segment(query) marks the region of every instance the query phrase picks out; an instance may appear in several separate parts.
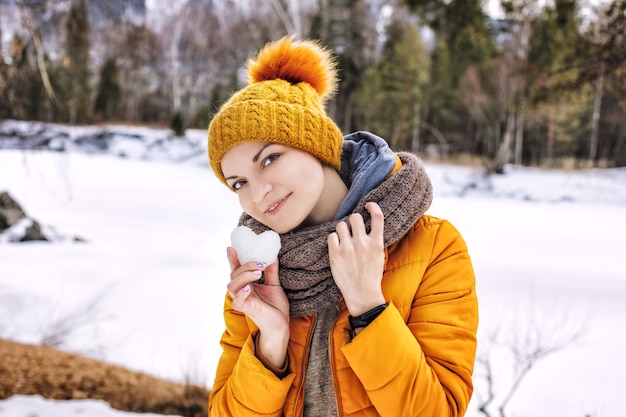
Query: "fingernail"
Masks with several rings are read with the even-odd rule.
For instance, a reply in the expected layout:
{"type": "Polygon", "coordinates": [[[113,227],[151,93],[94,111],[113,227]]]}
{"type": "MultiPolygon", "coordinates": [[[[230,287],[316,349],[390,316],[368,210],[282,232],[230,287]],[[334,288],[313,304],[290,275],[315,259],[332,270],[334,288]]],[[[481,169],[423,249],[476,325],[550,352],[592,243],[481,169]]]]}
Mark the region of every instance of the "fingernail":
{"type": "Polygon", "coordinates": [[[230,247],[227,247],[226,249],[227,257],[230,253],[230,247]]]}
{"type": "Polygon", "coordinates": [[[249,285],[245,285],[247,286],[243,287],[243,291],[245,292],[249,292],[250,291],[250,287],[249,285]]]}
{"type": "Polygon", "coordinates": [[[257,266],[260,268],[262,268],[266,266],[266,263],[264,262],[257,262],[257,266]]]}
{"type": "Polygon", "coordinates": [[[254,270],[256,271],[253,271],[253,274],[258,276],[262,275],[262,271],[258,270],[254,270]]]}

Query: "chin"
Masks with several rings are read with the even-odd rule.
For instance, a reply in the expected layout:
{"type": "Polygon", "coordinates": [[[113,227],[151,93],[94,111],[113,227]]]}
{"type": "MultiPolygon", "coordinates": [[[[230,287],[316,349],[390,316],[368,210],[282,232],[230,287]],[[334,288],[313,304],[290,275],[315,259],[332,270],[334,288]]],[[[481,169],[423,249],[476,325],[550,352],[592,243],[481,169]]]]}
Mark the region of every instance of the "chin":
{"type": "Polygon", "coordinates": [[[272,225],[263,223],[265,224],[265,225],[273,230],[277,233],[279,234],[283,234],[288,233],[305,225],[306,222],[301,222],[297,223],[295,222],[291,222],[287,224],[272,224],[272,225]]]}
{"type": "Polygon", "coordinates": [[[281,215],[287,213],[282,213],[275,218],[269,218],[265,216],[259,217],[252,216],[256,220],[272,230],[279,234],[284,234],[292,231],[301,227],[304,227],[308,225],[307,219],[297,219],[296,216],[283,216],[288,218],[288,221],[279,221],[278,219],[281,215]]]}
{"type": "Polygon", "coordinates": [[[260,218],[253,216],[252,216],[255,220],[262,224],[266,227],[270,229],[279,234],[284,234],[294,229],[286,226],[283,226],[274,222],[267,222],[267,218],[260,218]]]}
{"type": "Polygon", "coordinates": [[[265,225],[274,231],[279,234],[284,234],[289,232],[295,229],[295,227],[275,226],[273,227],[269,225],[265,225]]]}

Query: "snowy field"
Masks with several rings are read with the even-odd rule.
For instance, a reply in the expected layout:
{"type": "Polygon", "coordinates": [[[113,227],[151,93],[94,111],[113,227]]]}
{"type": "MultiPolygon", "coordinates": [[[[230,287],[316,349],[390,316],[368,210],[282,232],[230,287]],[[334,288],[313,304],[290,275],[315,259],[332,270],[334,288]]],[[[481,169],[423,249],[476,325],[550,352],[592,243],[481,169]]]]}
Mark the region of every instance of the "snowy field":
{"type": "MultiPolygon", "coordinates": [[[[106,148],[84,139],[97,128],[70,128],[67,136],[52,139],[46,148],[66,151],[19,149],[19,142],[3,142],[12,149],[0,149],[0,192],[7,191],[56,239],[53,243],[9,243],[9,234],[0,235],[0,337],[27,343],[39,343],[43,337],[69,330],[60,347],[175,381],[190,380],[210,387],[220,353],[219,340],[223,327],[221,311],[229,272],[225,249],[240,212],[236,197],[214,178],[205,158],[205,131],[188,131],[186,141],[169,138],[164,130],[112,126],[106,148]],[[75,236],[87,242],[73,242],[75,236]]],[[[508,174],[484,180],[476,168],[426,164],[435,187],[435,200],[428,213],[451,220],[467,240],[477,275],[481,318],[479,336],[481,358],[489,355],[496,382],[492,416],[511,382],[514,359],[490,337],[496,333],[517,335],[522,349],[536,343],[549,348],[577,333],[581,336],[534,364],[507,406],[507,416],[619,417],[626,408],[626,373],[624,323],[626,316],[626,275],[623,264],[626,242],[626,169],[562,172],[508,166],[508,174]]],[[[51,401],[36,397],[15,396],[0,402],[0,416],[17,417],[93,416],[120,417],[131,414],[112,410],[100,401],[51,401]]],[[[488,392],[479,376],[485,370],[477,365],[476,390],[467,416],[478,417],[477,404],[488,392]]],[[[0,131],[36,129],[31,124],[3,122],[0,131]]]]}

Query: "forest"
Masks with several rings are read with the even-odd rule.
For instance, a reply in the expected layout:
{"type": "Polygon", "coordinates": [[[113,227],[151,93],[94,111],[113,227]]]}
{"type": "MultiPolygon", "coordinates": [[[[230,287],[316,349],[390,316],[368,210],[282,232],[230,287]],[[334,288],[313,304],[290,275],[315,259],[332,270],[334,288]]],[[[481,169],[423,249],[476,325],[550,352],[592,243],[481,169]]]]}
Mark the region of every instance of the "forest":
{"type": "Polygon", "coordinates": [[[506,164],[572,169],[626,166],[626,0],[497,0],[500,12],[496,17],[487,13],[484,0],[191,0],[147,3],[143,0],[0,0],[0,118],[80,125],[109,123],[166,126],[183,136],[186,128],[205,129],[220,105],[245,83],[245,62],[266,43],[286,35],[317,40],[335,52],[342,81],[327,111],[345,133],[365,129],[387,139],[395,149],[412,151],[431,159],[484,165],[491,173],[502,173],[506,164]]]}

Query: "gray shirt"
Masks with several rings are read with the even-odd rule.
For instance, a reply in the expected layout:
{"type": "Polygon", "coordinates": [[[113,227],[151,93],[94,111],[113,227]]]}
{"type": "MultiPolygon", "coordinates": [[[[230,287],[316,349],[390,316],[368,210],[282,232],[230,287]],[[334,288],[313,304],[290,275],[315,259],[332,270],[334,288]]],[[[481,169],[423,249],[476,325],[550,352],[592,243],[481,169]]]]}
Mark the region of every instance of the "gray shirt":
{"type": "Polygon", "coordinates": [[[338,309],[336,305],[331,306],[318,312],[316,323],[311,343],[310,355],[305,377],[304,404],[304,417],[316,417],[325,416],[329,417],[338,416],[337,411],[337,402],[330,363],[330,350],[329,346],[330,334],[338,314],[338,309]]]}

